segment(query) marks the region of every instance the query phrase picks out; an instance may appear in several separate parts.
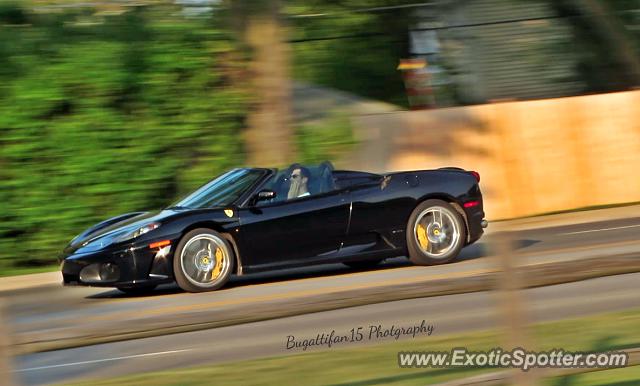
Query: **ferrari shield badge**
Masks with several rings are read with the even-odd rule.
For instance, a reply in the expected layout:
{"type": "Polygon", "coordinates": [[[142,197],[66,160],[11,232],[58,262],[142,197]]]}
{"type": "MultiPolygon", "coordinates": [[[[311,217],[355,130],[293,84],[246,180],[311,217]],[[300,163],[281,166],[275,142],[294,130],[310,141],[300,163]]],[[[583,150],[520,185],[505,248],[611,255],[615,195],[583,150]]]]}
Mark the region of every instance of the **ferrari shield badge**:
{"type": "Polygon", "coordinates": [[[224,212],[226,216],[230,218],[233,217],[234,214],[233,209],[225,209],[224,212]]]}

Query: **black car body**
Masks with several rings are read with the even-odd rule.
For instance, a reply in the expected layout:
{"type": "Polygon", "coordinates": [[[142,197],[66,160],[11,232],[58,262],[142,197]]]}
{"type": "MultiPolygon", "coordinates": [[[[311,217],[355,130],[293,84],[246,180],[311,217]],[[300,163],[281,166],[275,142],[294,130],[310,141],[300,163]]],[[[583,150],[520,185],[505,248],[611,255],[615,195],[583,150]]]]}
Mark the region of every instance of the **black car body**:
{"type": "Polygon", "coordinates": [[[285,199],[289,175],[294,166],[286,170],[255,168],[235,169],[222,175],[171,207],[155,212],[135,212],[116,217],[97,224],[78,235],[65,249],[60,261],[64,284],[115,287],[124,289],[145,288],[175,280],[174,260],[178,245],[188,232],[197,229],[209,229],[224,237],[233,251],[233,273],[239,275],[260,271],[336,262],[352,263],[381,260],[389,257],[407,255],[412,239],[407,235],[410,218],[420,203],[446,201],[464,223],[462,246],[471,244],[482,236],[485,222],[478,174],[455,168],[377,174],[357,171],[335,170],[326,162],[318,166],[308,168],[312,175],[309,182],[310,195],[292,199],[285,199]]]}

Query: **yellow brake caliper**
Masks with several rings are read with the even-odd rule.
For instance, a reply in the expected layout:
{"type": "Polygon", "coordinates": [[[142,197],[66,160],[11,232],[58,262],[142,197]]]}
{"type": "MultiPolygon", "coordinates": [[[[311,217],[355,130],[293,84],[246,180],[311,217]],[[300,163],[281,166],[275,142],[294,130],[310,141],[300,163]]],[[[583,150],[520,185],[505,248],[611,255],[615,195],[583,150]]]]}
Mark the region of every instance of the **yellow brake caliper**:
{"type": "Polygon", "coordinates": [[[215,265],[214,269],[212,273],[212,280],[215,280],[219,275],[221,273],[223,260],[223,253],[221,249],[222,248],[216,248],[215,255],[216,262],[215,265]]]}
{"type": "Polygon", "coordinates": [[[418,224],[417,231],[417,237],[421,248],[426,250],[428,246],[429,242],[427,236],[426,230],[424,226],[422,224],[418,224]]]}

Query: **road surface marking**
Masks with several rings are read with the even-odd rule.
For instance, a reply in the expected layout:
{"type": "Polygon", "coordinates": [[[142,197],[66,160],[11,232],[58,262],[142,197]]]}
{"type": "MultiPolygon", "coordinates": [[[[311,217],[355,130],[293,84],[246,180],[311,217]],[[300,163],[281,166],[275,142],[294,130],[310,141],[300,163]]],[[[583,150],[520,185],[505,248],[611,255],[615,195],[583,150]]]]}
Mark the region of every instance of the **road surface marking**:
{"type": "Polygon", "coordinates": [[[136,358],[156,356],[172,354],[185,352],[193,350],[191,349],[184,349],[182,350],[177,350],[158,352],[126,356],[94,360],[69,363],[54,365],[35,367],[23,369],[16,370],[13,372],[22,372],[42,370],[64,367],[74,366],[97,363],[130,359],[136,358]]]}
{"type": "Polygon", "coordinates": [[[587,233],[597,232],[614,230],[625,229],[631,228],[640,227],[640,224],[625,226],[606,228],[596,229],[581,231],[562,233],[559,235],[571,235],[587,233]]]}

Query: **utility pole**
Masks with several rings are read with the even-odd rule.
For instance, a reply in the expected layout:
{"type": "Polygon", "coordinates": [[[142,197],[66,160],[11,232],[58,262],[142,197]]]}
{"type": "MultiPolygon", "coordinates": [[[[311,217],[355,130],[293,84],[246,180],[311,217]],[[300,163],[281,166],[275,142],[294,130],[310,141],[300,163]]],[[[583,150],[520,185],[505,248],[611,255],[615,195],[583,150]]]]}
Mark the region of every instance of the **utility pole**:
{"type": "Polygon", "coordinates": [[[291,102],[290,55],[281,8],[281,0],[232,0],[227,3],[231,9],[232,23],[249,50],[251,54],[249,83],[253,101],[248,117],[244,141],[247,154],[247,163],[255,166],[284,165],[293,161],[296,156],[295,134],[291,121],[291,102]]]}
{"type": "MultiPolygon", "coordinates": [[[[524,286],[522,282],[522,274],[518,269],[518,256],[514,253],[513,236],[508,232],[499,232],[493,237],[497,263],[499,269],[497,290],[500,310],[500,317],[504,324],[504,337],[503,342],[505,350],[511,350],[518,347],[528,350],[532,350],[530,339],[528,335],[527,319],[521,290],[524,286]]],[[[535,369],[525,372],[519,369],[513,369],[511,384],[519,386],[532,386],[536,385],[535,369]]]]}

